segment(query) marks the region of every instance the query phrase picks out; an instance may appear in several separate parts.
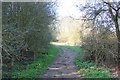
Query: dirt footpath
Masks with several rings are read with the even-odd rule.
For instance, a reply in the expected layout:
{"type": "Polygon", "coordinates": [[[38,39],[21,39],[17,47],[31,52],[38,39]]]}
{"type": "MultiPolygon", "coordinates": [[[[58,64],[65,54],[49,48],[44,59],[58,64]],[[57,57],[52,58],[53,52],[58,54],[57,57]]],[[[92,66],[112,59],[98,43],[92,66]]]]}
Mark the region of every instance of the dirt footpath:
{"type": "Polygon", "coordinates": [[[78,71],[75,65],[74,64],[74,60],[76,56],[76,53],[72,52],[68,49],[66,48],[61,48],[63,49],[63,53],[59,54],[58,58],[57,58],[53,63],[47,70],[42,77],[43,78],[78,78],[81,76],[76,72],[78,71]]]}

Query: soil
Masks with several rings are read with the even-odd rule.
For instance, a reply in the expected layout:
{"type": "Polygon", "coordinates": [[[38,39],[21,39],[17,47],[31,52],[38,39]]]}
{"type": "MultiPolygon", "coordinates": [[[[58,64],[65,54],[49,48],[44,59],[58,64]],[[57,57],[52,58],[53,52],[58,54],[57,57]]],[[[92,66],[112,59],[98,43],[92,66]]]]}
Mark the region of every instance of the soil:
{"type": "Polygon", "coordinates": [[[62,48],[63,52],[64,53],[60,53],[57,59],[52,63],[50,67],[48,67],[47,71],[43,74],[42,78],[77,78],[81,77],[79,73],[77,72],[78,70],[76,66],[74,64],[74,60],[76,56],[76,53],[72,52],[68,49],[66,48],[62,48]]]}

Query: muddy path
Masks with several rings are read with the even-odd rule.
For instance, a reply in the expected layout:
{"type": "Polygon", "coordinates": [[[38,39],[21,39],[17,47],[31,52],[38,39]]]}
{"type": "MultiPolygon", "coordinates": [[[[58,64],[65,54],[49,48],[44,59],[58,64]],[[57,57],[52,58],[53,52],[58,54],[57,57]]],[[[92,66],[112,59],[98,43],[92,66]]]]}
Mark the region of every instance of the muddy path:
{"type": "Polygon", "coordinates": [[[76,56],[76,53],[75,53],[70,50],[66,48],[58,47],[60,48],[64,51],[61,53],[60,52],[58,56],[53,63],[52,62],[51,67],[50,65],[44,74],[43,74],[42,78],[78,78],[81,76],[76,72],[78,71],[76,66],[74,64],[74,60],[76,56]]]}

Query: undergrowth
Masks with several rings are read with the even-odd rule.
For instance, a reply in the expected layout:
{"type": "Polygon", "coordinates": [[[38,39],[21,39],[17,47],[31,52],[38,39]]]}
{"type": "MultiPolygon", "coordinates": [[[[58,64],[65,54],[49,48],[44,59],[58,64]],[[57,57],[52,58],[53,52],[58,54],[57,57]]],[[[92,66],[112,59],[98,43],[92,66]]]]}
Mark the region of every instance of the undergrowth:
{"type": "Polygon", "coordinates": [[[77,53],[77,56],[74,62],[75,64],[79,69],[78,73],[83,77],[86,78],[112,78],[111,71],[111,69],[107,68],[99,67],[101,66],[96,66],[95,63],[94,63],[90,61],[84,61],[84,57],[82,56],[84,56],[84,52],[83,51],[80,47],[76,46],[68,46],[70,47],[67,46],[65,47],[77,53]]]}
{"type": "MultiPolygon", "coordinates": [[[[43,56],[45,57],[41,58],[41,57],[37,59],[30,64],[28,64],[26,69],[25,70],[19,69],[19,71],[17,70],[18,71],[14,70],[14,72],[9,72],[8,74],[8,72],[5,74],[10,75],[11,75],[11,78],[32,78],[30,79],[37,77],[39,75],[40,75],[46,70],[48,66],[53,60],[57,54],[57,50],[58,51],[56,47],[52,45],[51,45],[48,51],[48,54],[46,55],[43,56]]],[[[16,65],[18,65],[17,63],[16,65]]]]}

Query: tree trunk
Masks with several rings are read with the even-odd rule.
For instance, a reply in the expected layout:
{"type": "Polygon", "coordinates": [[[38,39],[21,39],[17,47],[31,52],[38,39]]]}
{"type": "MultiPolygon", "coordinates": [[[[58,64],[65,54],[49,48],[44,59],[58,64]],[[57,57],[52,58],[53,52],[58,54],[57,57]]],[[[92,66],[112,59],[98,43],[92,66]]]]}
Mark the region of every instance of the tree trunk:
{"type": "Polygon", "coordinates": [[[120,70],[120,64],[119,66],[120,62],[120,54],[119,56],[120,52],[120,31],[119,27],[118,18],[119,9],[114,11],[117,13],[114,15],[113,12],[111,4],[109,2],[108,0],[108,2],[107,5],[108,3],[109,12],[113,21],[114,21],[115,26],[116,30],[116,34],[118,41],[118,51],[117,58],[118,56],[117,60],[119,67],[120,70]]]}
{"type": "Polygon", "coordinates": [[[120,33],[119,29],[116,29],[116,33],[118,41],[118,56],[117,54],[118,58],[118,60],[117,58],[119,67],[120,70],[120,33]]]}
{"type": "Polygon", "coordinates": [[[114,20],[116,29],[116,34],[118,41],[118,48],[117,61],[118,68],[119,72],[118,70],[118,76],[120,76],[120,31],[118,21],[117,17],[115,21],[114,20]]]}

